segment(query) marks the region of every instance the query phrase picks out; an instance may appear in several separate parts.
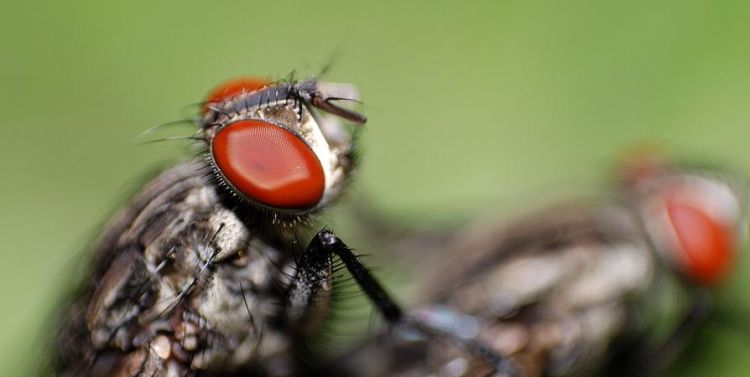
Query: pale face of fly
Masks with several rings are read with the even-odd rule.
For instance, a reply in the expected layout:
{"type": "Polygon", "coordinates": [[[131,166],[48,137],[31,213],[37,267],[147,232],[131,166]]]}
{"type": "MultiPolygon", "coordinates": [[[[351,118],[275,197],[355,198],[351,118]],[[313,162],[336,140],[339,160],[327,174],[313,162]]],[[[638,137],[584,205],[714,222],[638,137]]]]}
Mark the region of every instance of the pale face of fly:
{"type": "Polygon", "coordinates": [[[328,83],[312,80],[288,83],[284,82],[272,83],[263,80],[239,79],[227,83],[215,89],[209,96],[203,113],[202,129],[208,148],[209,161],[218,182],[244,201],[273,213],[275,218],[296,220],[322,209],[340,194],[354,165],[354,144],[352,135],[343,124],[342,119],[359,124],[367,121],[362,115],[337,105],[336,101],[357,102],[360,98],[357,90],[353,85],[328,83]]]}

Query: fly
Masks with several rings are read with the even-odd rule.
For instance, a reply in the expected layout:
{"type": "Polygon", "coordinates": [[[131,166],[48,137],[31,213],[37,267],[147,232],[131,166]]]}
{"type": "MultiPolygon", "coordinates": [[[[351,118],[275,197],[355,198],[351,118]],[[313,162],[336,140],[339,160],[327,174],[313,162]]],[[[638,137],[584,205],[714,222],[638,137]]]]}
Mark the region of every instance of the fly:
{"type": "Polygon", "coordinates": [[[501,370],[461,348],[406,331],[378,337],[338,360],[338,368],[349,371],[338,375],[365,377],[430,375],[448,377],[510,375],[527,377],[548,376],[584,376],[626,371],[624,375],[643,375],[660,371],[673,360],[711,310],[709,288],[725,279],[741,246],[745,221],[745,194],[734,179],[717,172],[678,167],[647,155],[624,165],[616,199],[569,203],[499,224],[478,224],[454,235],[442,257],[431,257],[438,266],[421,284],[421,304],[410,315],[423,323],[483,344],[498,357],[510,359],[510,367],[501,370]]]}
{"type": "Polygon", "coordinates": [[[98,242],[88,278],[67,311],[56,341],[56,354],[52,367],[60,376],[291,376],[301,372],[297,351],[315,337],[329,309],[333,288],[340,269],[346,269],[388,322],[406,324],[400,307],[392,300],[344,242],[326,228],[316,233],[303,251],[297,241],[314,225],[314,215],[340,197],[356,164],[354,139],[341,120],[362,125],[367,118],[339,104],[359,101],[356,86],[311,80],[296,82],[273,82],[255,79],[237,79],[213,90],[202,108],[197,139],[205,146],[204,160],[182,163],[163,172],[150,182],[108,223],[98,242]]]}

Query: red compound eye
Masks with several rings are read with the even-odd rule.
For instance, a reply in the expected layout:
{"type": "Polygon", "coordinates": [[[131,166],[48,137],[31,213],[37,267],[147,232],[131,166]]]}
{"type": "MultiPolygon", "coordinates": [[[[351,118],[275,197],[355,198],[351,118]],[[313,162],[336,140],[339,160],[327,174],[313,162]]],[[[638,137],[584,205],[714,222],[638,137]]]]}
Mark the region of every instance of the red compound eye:
{"type": "Polygon", "coordinates": [[[322,199],[325,188],[325,178],[322,166],[314,152],[304,141],[288,130],[264,121],[250,120],[234,123],[222,128],[214,138],[211,145],[213,157],[219,170],[234,187],[248,197],[265,206],[284,209],[308,209],[313,207],[322,199]]]}
{"type": "Polygon", "coordinates": [[[726,226],[699,209],[679,201],[668,201],[667,206],[668,217],[678,241],[680,261],[688,274],[701,283],[709,285],[719,282],[726,274],[733,259],[733,241],[732,232],[726,226]]]}
{"type": "Polygon", "coordinates": [[[263,88],[270,84],[269,80],[257,78],[239,78],[225,82],[214,89],[213,89],[206,98],[206,104],[204,108],[204,112],[208,111],[208,106],[213,103],[217,103],[242,93],[252,92],[263,88]]]}

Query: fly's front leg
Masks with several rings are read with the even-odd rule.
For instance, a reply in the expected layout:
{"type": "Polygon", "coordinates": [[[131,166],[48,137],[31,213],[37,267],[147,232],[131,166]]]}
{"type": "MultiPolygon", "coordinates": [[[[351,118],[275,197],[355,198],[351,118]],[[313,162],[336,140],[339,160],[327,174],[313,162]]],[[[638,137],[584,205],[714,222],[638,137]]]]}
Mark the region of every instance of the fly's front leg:
{"type": "Polygon", "coordinates": [[[690,294],[690,305],[680,322],[670,337],[661,344],[656,347],[652,355],[652,370],[656,372],[663,369],[680,354],[697,332],[707,321],[711,311],[712,301],[708,292],[701,289],[694,289],[690,294]]]}
{"type": "Polygon", "coordinates": [[[403,322],[403,313],[400,307],[395,303],[365,266],[360,263],[356,255],[337,237],[331,231],[322,230],[312,240],[304,253],[297,262],[297,270],[287,295],[286,306],[286,318],[297,330],[297,334],[301,336],[312,336],[330,307],[330,301],[332,292],[333,258],[337,256],[363,291],[389,323],[396,324],[403,322]]]}
{"type": "Polygon", "coordinates": [[[316,296],[321,297],[323,292],[330,292],[330,282],[332,259],[334,255],[339,258],[362,290],[380,313],[390,325],[419,333],[429,338],[450,343],[458,346],[493,366],[499,375],[513,377],[519,376],[518,369],[510,359],[494,352],[482,343],[472,339],[466,339],[454,332],[411,317],[405,314],[402,308],[392,299],[379,282],[344,242],[329,230],[322,230],[313,239],[298,264],[297,276],[290,291],[289,302],[291,318],[301,318],[303,313],[310,313],[305,308],[307,302],[320,309],[316,296]]]}
{"type": "Polygon", "coordinates": [[[388,323],[395,324],[400,324],[404,318],[403,311],[400,307],[387,293],[379,282],[365,266],[359,262],[358,258],[347,245],[330,231],[324,230],[316,235],[308,247],[308,253],[323,255],[328,255],[330,259],[333,255],[338,256],[359,286],[375,306],[388,323]]]}
{"type": "Polygon", "coordinates": [[[700,328],[704,326],[709,317],[712,307],[712,301],[708,292],[701,289],[694,289],[687,292],[689,300],[687,306],[670,334],[659,342],[645,342],[645,344],[638,344],[615,365],[623,373],[620,375],[630,375],[653,376],[658,374],[667,369],[688,345],[700,328]]]}

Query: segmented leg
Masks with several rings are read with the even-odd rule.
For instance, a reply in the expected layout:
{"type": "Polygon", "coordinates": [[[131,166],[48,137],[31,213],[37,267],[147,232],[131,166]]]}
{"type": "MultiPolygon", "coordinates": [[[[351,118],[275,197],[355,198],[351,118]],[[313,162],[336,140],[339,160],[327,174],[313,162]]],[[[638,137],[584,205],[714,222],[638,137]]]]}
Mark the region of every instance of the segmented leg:
{"type": "Polygon", "coordinates": [[[321,288],[320,284],[324,284],[322,269],[334,254],[338,256],[363,291],[390,325],[404,330],[417,332],[428,338],[446,342],[458,346],[494,367],[499,375],[512,377],[520,375],[516,366],[512,360],[491,350],[480,342],[472,339],[466,339],[453,331],[426,322],[420,321],[405,314],[403,310],[390,296],[378,281],[364,265],[360,263],[357,257],[347,245],[330,231],[322,230],[313,239],[299,263],[298,275],[290,294],[290,306],[293,310],[297,307],[303,307],[301,299],[312,300],[315,290],[321,288]]]}
{"type": "Polygon", "coordinates": [[[703,326],[708,318],[712,308],[711,298],[705,290],[696,289],[690,292],[690,304],[672,333],[661,342],[656,344],[637,344],[631,353],[627,353],[617,365],[624,364],[625,372],[621,375],[631,375],[650,376],[657,375],[673,363],[694,336],[697,330],[703,326]]]}

